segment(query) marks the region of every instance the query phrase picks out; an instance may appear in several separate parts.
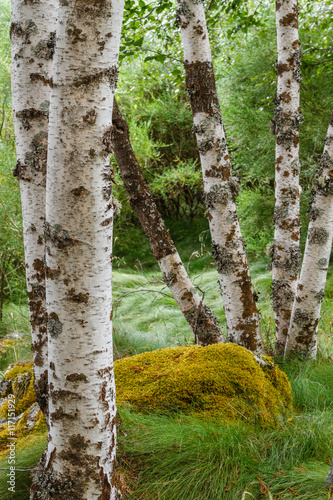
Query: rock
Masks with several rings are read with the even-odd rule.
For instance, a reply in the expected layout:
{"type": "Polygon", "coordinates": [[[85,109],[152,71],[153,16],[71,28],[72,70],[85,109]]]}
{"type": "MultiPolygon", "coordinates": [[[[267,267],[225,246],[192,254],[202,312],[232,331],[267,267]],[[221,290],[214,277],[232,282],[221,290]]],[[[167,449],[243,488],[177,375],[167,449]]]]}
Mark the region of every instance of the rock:
{"type": "Polygon", "coordinates": [[[281,416],[292,411],[292,398],[290,385],[286,375],[281,371],[271,358],[264,356],[258,361],[250,351],[235,344],[228,343],[211,345],[206,347],[190,346],[167,348],[117,360],[114,364],[117,393],[117,403],[131,404],[136,411],[170,411],[174,410],[206,418],[210,417],[228,421],[240,420],[265,426],[272,426],[277,424],[281,416]]]}
{"type": "MultiPolygon", "coordinates": [[[[0,396],[1,398],[5,398],[8,394],[12,393],[12,383],[11,379],[6,379],[5,377],[1,380],[0,385],[0,396]]],[[[2,405],[3,399],[0,400],[2,401],[1,403],[2,405]]]]}
{"type": "MultiPolygon", "coordinates": [[[[36,397],[33,385],[33,364],[31,363],[18,363],[10,366],[5,373],[0,385],[0,390],[2,387],[2,394],[0,391],[0,396],[7,397],[11,394],[14,396],[15,404],[15,415],[18,416],[25,412],[36,400],[36,397]]],[[[0,418],[7,419],[8,411],[8,403],[7,398],[2,403],[0,407],[0,418]]]]}
{"type": "Polygon", "coordinates": [[[31,430],[35,425],[39,417],[39,407],[37,403],[34,403],[31,407],[27,416],[26,421],[26,425],[29,430],[31,430]]]}

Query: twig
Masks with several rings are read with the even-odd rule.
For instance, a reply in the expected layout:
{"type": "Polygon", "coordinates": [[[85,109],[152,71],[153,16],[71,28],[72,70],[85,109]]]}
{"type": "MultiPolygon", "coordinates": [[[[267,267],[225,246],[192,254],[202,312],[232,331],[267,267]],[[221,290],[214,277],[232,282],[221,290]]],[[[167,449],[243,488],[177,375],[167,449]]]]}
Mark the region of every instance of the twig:
{"type": "Polygon", "coordinates": [[[311,62],[307,62],[305,63],[309,66],[314,66],[322,64],[331,63],[333,63],[333,59],[327,59],[325,60],[315,61],[311,62]]]}
{"type": "Polygon", "coordinates": [[[184,62],[180,59],[179,59],[167,54],[162,54],[161,52],[153,50],[153,49],[146,48],[142,50],[144,51],[151,52],[159,55],[163,55],[167,58],[173,60],[182,64],[184,62]]]}
{"type": "Polygon", "coordinates": [[[198,324],[199,317],[201,312],[203,302],[205,294],[204,290],[203,292],[197,285],[197,287],[202,293],[202,297],[200,302],[199,305],[197,314],[196,319],[195,325],[193,333],[194,333],[194,343],[197,344],[197,337],[196,332],[198,324]]]}
{"type": "Polygon", "coordinates": [[[226,401],[224,402],[231,407],[231,408],[237,412],[244,418],[247,420],[250,420],[246,417],[244,416],[246,415],[244,415],[233,406],[229,403],[226,401]]]}
{"type": "Polygon", "coordinates": [[[37,462],[32,468],[20,469],[16,468],[12,469],[14,468],[4,468],[0,467],[0,470],[5,470],[22,471],[30,471],[35,469],[38,464],[37,462]]]}
{"type": "Polygon", "coordinates": [[[128,436],[129,436],[138,430],[140,426],[137,426],[136,428],[128,433],[121,439],[117,439],[117,444],[119,444],[126,440],[128,436]]]}
{"type": "MultiPolygon", "coordinates": [[[[245,490],[242,495],[241,500],[245,500],[246,495],[249,495],[253,497],[253,495],[249,492],[245,490]]],[[[248,488],[250,486],[258,484],[262,485],[262,483],[258,481],[255,481],[250,483],[245,487],[248,488]]],[[[269,490],[267,491],[269,498],[269,500],[273,500],[273,497],[270,491],[269,490]]]]}
{"type": "Polygon", "coordinates": [[[130,292],[127,292],[123,294],[118,298],[114,300],[114,303],[120,303],[121,301],[122,300],[129,295],[141,292],[145,292],[145,294],[150,293],[160,294],[166,297],[171,298],[171,295],[157,290],[149,289],[137,289],[139,290],[134,290],[130,292]]]}
{"type": "Polygon", "coordinates": [[[132,23],[137,22],[148,18],[151,14],[160,4],[160,2],[158,2],[157,5],[152,8],[147,15],[140,18],[134,18],[131,22],[130,20],[129,25],[134,24],[132,23]]]}
{"type": "Polygon", "coordinates": [[[209,5],[206,10],[206,13],[210,10],[214,2],[214,0],[211,0],[210,4],[209,5]]]}

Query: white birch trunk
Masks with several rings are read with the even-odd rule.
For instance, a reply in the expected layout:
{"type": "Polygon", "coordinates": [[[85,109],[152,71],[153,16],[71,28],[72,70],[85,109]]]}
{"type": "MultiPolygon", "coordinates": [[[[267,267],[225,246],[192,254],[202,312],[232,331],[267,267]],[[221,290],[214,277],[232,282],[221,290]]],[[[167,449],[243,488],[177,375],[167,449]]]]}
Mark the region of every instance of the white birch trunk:
{"type": "Polygon", "coordinates": [[[27,290],[29,304],[34,362],[35,389],[38,403],[44,413],[47,414],[47,379],[48,375],[47,342],[47,320],[45,300],[44,228],[45,216],[45,196],[49,107],[50,93],[49,82],[54,49],[57,5],[57,0],[42,0],[38,2],[27,2],[23,0],[12,0],[11,42],[12,50],[12,95],[13,115],[16,140],[17,164],[14,174],[19,178],[22,204],[27,290]]]}
{"type": "Polygon", "coordinates": [[[304,257],[295,300],[293,306],[288,336],[285,350],[286,354],[293,352],[315,358],[317,351],[317,332],[320,315],[321,305],[323,299],[332,244],[333,232],[333,110],[329,126],[323,154],[317,171],[312,201],[309,210],[310,219],[304,257]]]}
{"type": "Polygon", "coordinates": [[[123,0],[79,0],[75,2],[62,1],[59,9],[50,114],[45,233],[48,273],[46,281],[50,367],[49,374],[49,440],[43,468],[36,475],[31,498],[61,499],[66,498],[85,500],[121,498],[115,477],[116,421],[115,387],[113,370],[111,280],[113,206],[111,196],[111,173],[109,161],[113,95],[117,79],[117,65],[123,10],[123,0]]]}
{"type": "Polygon", "coordinates": [[[129,134],[129,128],[115,100],[113,110],[113,123],[112,146],[123,182],[129,196],[130,204],[136,213],[145,232],[150,242],[151,248],[162,272],[164,281],[170,290],[179,307],[193,331],[195,343],[205,346],[214,343],[224,342],[216,317],[200,298],[189,277],[162,218],[156,206],[148,185],[143,176],[131,145],[129,134]]]}
{"type": "Polygon", "coordinates": [[[301,75],[300,71],[301,53],[298,32],[298,11],[297,0],[276,0],[276,21],[278,56],[277,69],[277,91],[275,116],[272,122],[272,130],[276,136],[275,197],[275,213],[274,222],[275,226],[274,241],[272,252],[272,301],[275,314],[276,340],[276,354],[283,354],[290,318],[292,306],[296,290],[300,259],[299,243],[300,239],[300,212],[299,199],[300,195],[299,178],[300,165],[299,158],[299,126],[302,120],[302,116],[300,112],[300,91],[301,75]]]}
{"type": "Polygon", "coordinates": [[[216,87],[208,34],[203,3],[194,0],[184,1],[178,0],[178,22],[181,28],[184,52],[187,88],[191,101],[195,133],[199,150],[203,176],[205,200],[212,238],[213,254],[219,274],[219,280],[224,306],[229,340],[245,346],[250,350],[258,353],[263,351],[263,344],[260,331],[258,314],[250,278],[245,245],[242,238],[236,209],[235,200],[239,187],[237,179],[232,176],[231,167],[216,87]]]}

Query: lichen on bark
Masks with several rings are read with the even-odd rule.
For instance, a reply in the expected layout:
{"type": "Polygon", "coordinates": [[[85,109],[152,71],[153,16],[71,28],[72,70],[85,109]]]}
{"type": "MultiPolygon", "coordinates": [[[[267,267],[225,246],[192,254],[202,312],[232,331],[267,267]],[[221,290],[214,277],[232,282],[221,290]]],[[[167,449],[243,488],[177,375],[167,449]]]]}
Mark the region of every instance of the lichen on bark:
{"type": "Polygon", "coordinates": [[[218,272],[224,275],[228,275],[232,274],[235,269],[235,264],[233,260],[233,255],[226,247],[222,247],[218,244],[212,240],[212,254],[216,264],[218,272]]]}
{"type": "Polygon", "coordinates": [[[313,227],[315,228],[310,228],[308,232],[308,238],[309,244],[324,245],[328,240],[329,236],[329,232],[323,227],[313,227]]]}
{"type": "Polygon", "coordinates": [[[57,338],[60,333],[61,335],[62,329],[62,324],[59,320],[59,319],[58,315],[54,312],[53,312],[48,315],[47,325],[49,334],[51,335],[51,337],[57,338]]]}

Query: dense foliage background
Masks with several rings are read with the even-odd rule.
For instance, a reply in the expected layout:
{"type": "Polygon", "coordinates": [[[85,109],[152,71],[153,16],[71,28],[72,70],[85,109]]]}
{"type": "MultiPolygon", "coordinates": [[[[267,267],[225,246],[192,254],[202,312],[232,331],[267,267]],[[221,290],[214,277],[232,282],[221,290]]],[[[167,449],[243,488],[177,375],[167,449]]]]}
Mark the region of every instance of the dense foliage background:
{"type": "MultiPolygon", "coordinates": [[[[190,222],[204,217],[200,168],[192,127],[191,113],[185,88],[179,35],[170,18],[170,11],[155,12],[154,17],[139,21],[146,11],[143,7],[143,12],[131,11],[126,23],[119,86],[117,93],[120,105],[130,125],[132,141],[139,160],[163,215],[167,218],[173,236],[177,239],[177,229],[173,230],[175,220],[190,222]]],[[[239,217],[250,257],[258,256],[262,258],[273,237],[274,185],[274,137],[270,131],[270,121],[273,115],[276,86],[275,63],[277,59],[273,2],[222,2],[218,9],[212,1],[208,12],[218,90],[235,174],[241,179],[242,190],[238,200],[239,217]]],[[[328,1],[304,2],[300,3],[300,35],[303,51],[303,83],[301,97],[301,105],[305,120],[301,129],[302,197],[302,246],[305,242],[307,224],[306,213],[317,163],[322,151],[332,105],[333,86],[332,9],[328,1]]],[[[114,191],[124,206],[116,225],[116,230],[128,226],[129,232],[116,240],[116,254],[125,258],[126,250],[121,249],[121,240],[128,249],[127,238],[131,240],[136,219],[126,200],[126,195],[119,180],[119,187],[114,191]]]]}
{"type": "MultiPolygon", "coordinates": [[[[150,2],[127,0],[125,6],[120,72],[117,98],[130,127],[132,142],[145,176],[151,187],[159,208],[166,219],[173,237],[180,245],[184,261],[188,260],[194,251],[198,251],[199,235],[209,250],[208,227],[204,217],[201,174],[198,153],[192,128],[192,117],[184,83],[181,42],[175,18],[176,6],[172,1],[150,2]],[[192,242],[183,245],[181,241],[191,223],[192,242]]],[[[206,4],[219,95],[235,174],[240,178],[242,189],[237,201],[240,220],[250,259],[257,257],[264,259],[266,250],[273,238],[274,182],[274,137],[270,132],[270,121],[273,115],[276,86],[275,62],[277,58],[275,34],[274,3],[269,1],[243,1],[239,0],[218,2],[214,0],[206,4]]],[[[307,224],[306,214],[313,178],[322,149],[332,105],[333,87],[332,6],[329,0],[309,2],[300,0],[300,36],[303,52],[301,105],[305,120],[301,130],[302,196],[303,246],[305,241],[307,224]]],[[[10,176],[15,164],[15,155],[10,96],[10,43],[9,39],[10,13],[8,1],[3,1],[1,7],[0,56],[1,60],[0,79],[0,257],[2,262],[5,299],[20,300],[19,289],[23,289],[23,258],[18,183],[10,176]]],[[[115,225],[115,243],[116,265],[133,265],[137,259],[149,267],[156,268],[148,243],[130,206],[120,176],[116,174],[115,196],[121,201],[122,208],[115,225]],[[142,245],[132,245],[139,240],[142,245]]]]}

